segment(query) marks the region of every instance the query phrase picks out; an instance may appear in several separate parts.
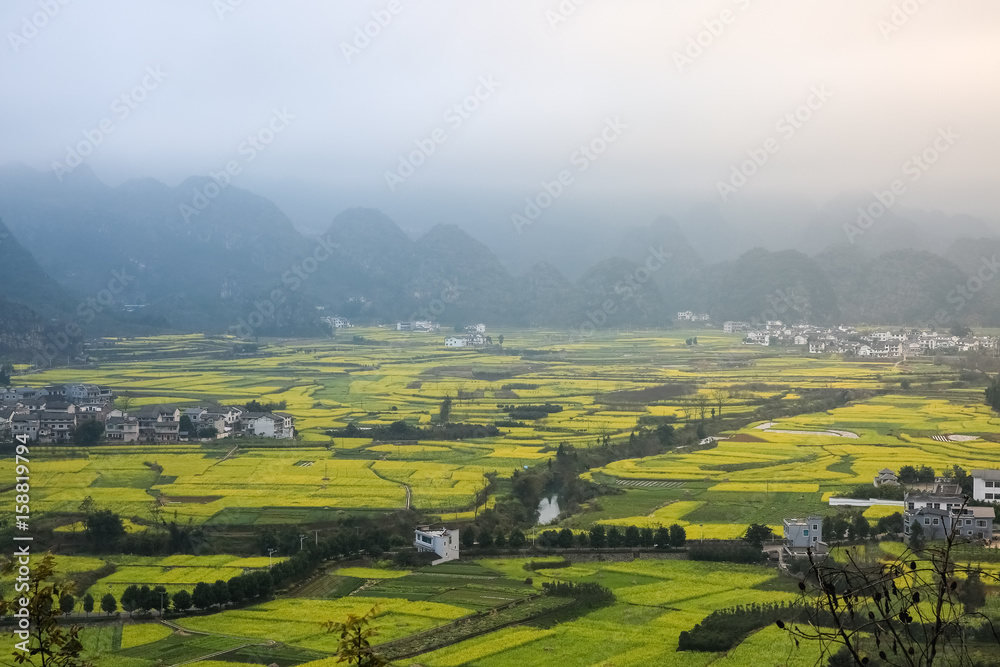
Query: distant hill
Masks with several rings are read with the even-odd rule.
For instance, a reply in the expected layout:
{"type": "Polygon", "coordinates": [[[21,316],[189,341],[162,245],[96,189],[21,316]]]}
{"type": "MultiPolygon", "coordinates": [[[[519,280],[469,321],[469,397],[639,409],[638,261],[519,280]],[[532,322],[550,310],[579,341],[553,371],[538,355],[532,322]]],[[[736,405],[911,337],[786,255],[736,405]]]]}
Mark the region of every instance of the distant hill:
{"type": "MultiPolygon", "coordinates": [[[[507,229],[507,251],[525,252],[515,275],[492,250],[458,226],[440,224],[414,239],[378,210],[355,208],[338,213],[325,233],[315,239],[301,234],[271,201],[234,186],[219,188],[208,178],[190,178],[175,188],[147,178],[108,188],[83,164],[62,180],[20,165],[0,167],[0,215],[11,228],[0,227],[10,240],[0,241],[0,298],[29,307],[43,318],[80,316],[95,299],[102,298],[101,316],[84,321],[88,332],[226,331],[246,336],[323,335],[322,315],[341,315],[362,323],[434,318],[446,326],[482,321],[493,325],[544,326],[659,326],[668,324],[679,310],[707,311],[717,322],[725,319],[900,324],[946,321],[979,325],[1000,325],[1000,281],[991,279],[961,304],[953,292],[977,272],[984,255],[1000,251],[1000,239],[950,240],[950,229],[989,234],[987,225],[971,217],[896,210],[850,246],[841,229],[859,199],[846,196],[828,204],[818,218],[788,226],[784,233],[791,245],[813,245],[812,256],[796,249],[733,251],[750,240],[756,230],[736,229],[717,205],[696,206],[682,223],[664,216],[648,224],[603,229],[597,234],[543,225],[522,239],[507,229]],[[884,250],[893,237],[910,237],[909,247],[884,250]],[[538,259],[547,254],[561,257],[559,267],[538,259]]],[[[29,327],[27,313],[19,309],[16,320],[29,327]]]]}

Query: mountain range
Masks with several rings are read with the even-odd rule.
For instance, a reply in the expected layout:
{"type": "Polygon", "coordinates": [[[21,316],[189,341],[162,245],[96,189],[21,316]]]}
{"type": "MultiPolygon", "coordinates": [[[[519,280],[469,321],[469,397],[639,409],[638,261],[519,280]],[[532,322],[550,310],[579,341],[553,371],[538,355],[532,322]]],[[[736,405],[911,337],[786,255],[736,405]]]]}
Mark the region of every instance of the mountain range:
{"type": "Polygon", "coordinates": [[[0,168],[0,355],[40,346],[47,333],[69,329],[90,335],[179,331],[236,332],[245,335],[314,335],[324,333],[321,315],[339,315],[363,323],[432,318],[450,326],[482,321],[496,325],[575,327],[669,325],[678,310],[708,311],[714,320],[734,319],[947,326],[958,323],[976,326],[1000,324],[1000,282],[992,265],[1000,244],[989,225],[970,216],[946,216],[938,212],[888,212],[851,245],[843,233],[864,201],[847,196],[827,204],[818,216],[787,232],[785,242],[771,236],[771,250],[749,245],[757,239],[746,229],[734,229],[710,206],[701,211],[702,228],[663,217],[650,223],[588,233],[548,229],[522,242],[522,261],[501,260],[490,248],[456,225],[438,225],[414,239],[378,210],[343,210],[319,237],[304,236],[272,202],[251,192],[194,177],[173,188],[148,178],[108,187],[84,164],[61,179],[17,164],[0,168]],[[583,243],[589,260],[568,265],[565,253],[583,243]],[[512,271],[529,255],[531,264],[512,271]]]}

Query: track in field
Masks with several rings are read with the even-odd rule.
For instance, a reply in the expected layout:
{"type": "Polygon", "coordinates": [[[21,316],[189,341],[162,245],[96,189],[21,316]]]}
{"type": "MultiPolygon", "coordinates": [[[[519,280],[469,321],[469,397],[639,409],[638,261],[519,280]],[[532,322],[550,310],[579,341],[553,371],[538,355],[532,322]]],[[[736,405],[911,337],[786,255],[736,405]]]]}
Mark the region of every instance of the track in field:
{"type": "Polygon", "coordinates": [[[679,488],[683,487],[684,483],[679,481],[647,480],[626,479],[618,478],[617,485],[639,488],[679,488]]]}

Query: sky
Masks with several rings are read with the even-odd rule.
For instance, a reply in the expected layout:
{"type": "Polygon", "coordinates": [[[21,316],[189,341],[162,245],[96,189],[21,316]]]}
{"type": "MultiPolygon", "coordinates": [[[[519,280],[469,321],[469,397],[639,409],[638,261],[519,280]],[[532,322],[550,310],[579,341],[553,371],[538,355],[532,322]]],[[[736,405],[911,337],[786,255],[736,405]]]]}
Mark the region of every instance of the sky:
{"type": "Polygon", "coordinates": [[[192,175],[228,174],[234,184],[271,198],[304,230],[320,230],[345,207],[379,207],[408,228],[426,228],[436,222],[515,229],[547,217],[603,225],[641,222],[707,201],[735,213],[757,202],[808,201],[818,205],[845,193],[886,192],[898,181],[900,204],[999,220],[996,155],[1000,154],[1000,4],[993,0],[715,0],[700,2],[629,0],[326,0],[6,0],[0,10],[0,73],[5,93],[0,109],[0,164],[15,162],[57,172],[80,159],[111,185],[149,176],[174,187],[192,175]]]}

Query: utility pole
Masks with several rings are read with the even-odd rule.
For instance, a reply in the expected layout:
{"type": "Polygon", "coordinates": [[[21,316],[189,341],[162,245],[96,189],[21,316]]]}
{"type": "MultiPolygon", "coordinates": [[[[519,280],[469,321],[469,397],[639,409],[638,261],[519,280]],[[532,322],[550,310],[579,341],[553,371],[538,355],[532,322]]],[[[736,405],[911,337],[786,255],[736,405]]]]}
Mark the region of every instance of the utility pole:
{"type": "Polygon", "coordinates": [[[269,568],[270,570],[273,564],[273,553],[278,549],[270,548],[268,549],[269,563],[269,568]]]}
{"type": "Polygon", "coordinates": [[[306,539],[307,535],[301,534],[300,537],[300,551],[303,550],[304,546],[303,548],[304,539],[306,539]]]}

